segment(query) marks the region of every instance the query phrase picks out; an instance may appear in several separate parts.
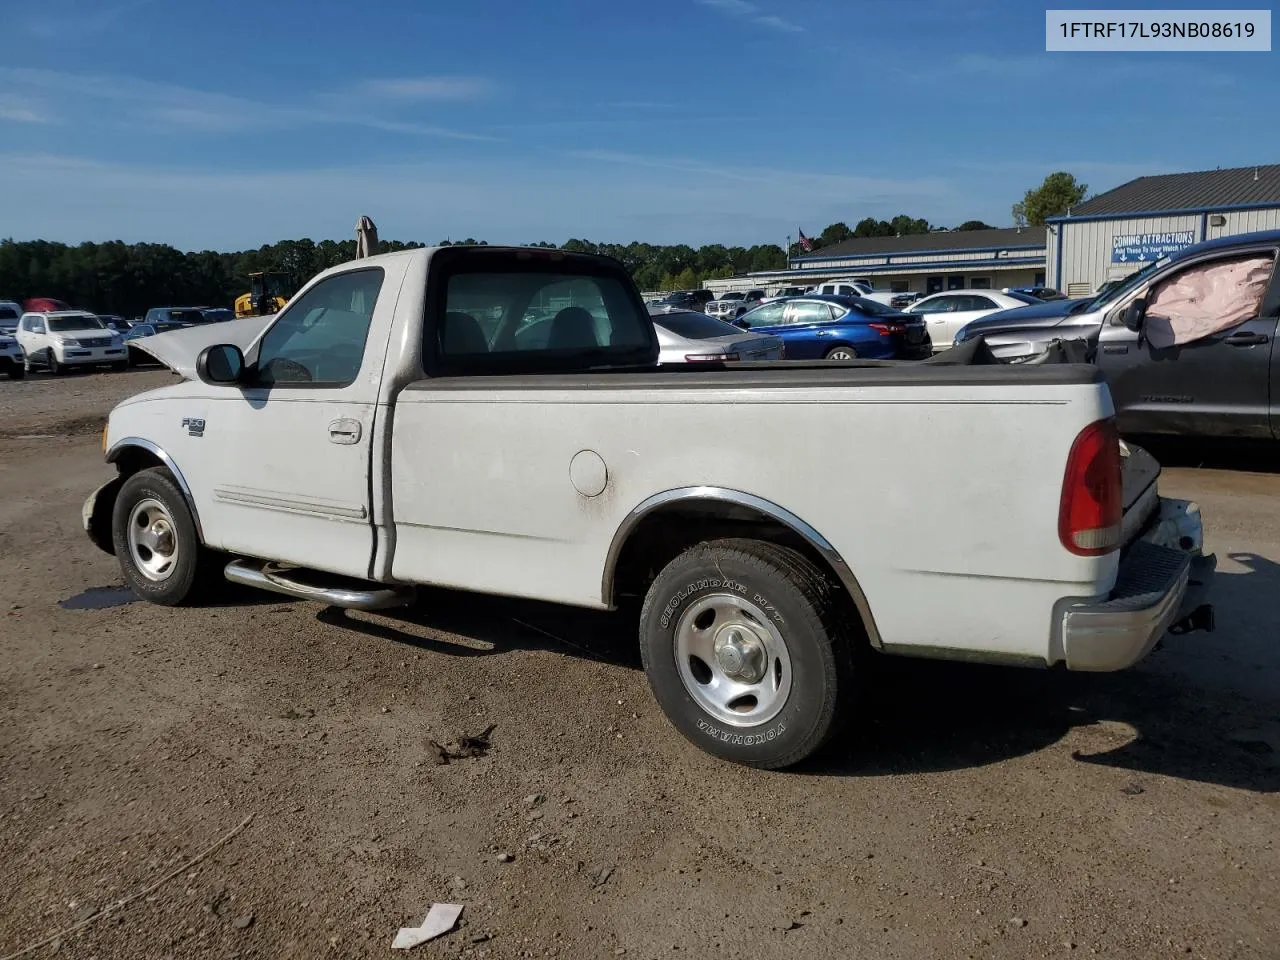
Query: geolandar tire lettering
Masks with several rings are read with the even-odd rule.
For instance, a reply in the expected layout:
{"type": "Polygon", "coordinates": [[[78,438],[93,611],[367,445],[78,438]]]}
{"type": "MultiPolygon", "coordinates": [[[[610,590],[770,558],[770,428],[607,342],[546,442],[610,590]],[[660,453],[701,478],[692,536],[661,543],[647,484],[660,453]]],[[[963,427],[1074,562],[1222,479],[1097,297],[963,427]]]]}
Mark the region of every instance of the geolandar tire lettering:
{"type": "Polygon", "coordinates": [[[662,570],[647,593],[639,622],[642,658],[653,693],[672,723],[693,743],[716,756],[757,767],[778,768],[792,765],[816,752],[833,732],[840,703],[851,696],[853,679],[849,649],[859,638],[843,622],[826,575],[799,552],[773,544],[743,539],[725,539],[700,544],[687,550],[662,570]]]}

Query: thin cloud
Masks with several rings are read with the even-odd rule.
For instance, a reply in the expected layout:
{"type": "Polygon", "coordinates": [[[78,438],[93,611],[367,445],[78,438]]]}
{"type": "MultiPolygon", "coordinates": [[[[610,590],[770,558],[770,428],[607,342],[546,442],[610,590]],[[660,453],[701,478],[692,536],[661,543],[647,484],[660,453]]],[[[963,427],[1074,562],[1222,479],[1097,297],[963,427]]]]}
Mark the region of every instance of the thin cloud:
{"type": "Polygon", "coordinates": [[[702,5],[728,16],[748,22],[777,32],[790,33],[805,33],[805,28],[793,22],[761,10],[757,5],[746,0],[696,0],[702,5]]]}
{"type": "Polygon", "coordinates": [[[54,118],[35,104],[29,101],[15,97],[5,96],[0,96],[0,121],[35,124],[49,124],[55,122],[54,118]]]}
{"type": "Polygon", "coordinates": [[[188,249],[245,249],[285,237],[348,237],[352,211],[373,215],[383,236],[433,242],[445,236],[477,236],[497,243],[585,236],[602,241],[700,244],[778,242],[799,223],[826,224],[856,215],[888,218],[905,210],[938,222],[956,222],[973,217],[990,219],[992,212],[975,207],[966,183],[752,169],[750,181],[717,176],[717,169],[671,173],[652,166],[562,161],[546,167],[530,164],[527,157],[499,157],[259,170],[238,168],[227,162],[190,166],[109,163],[65,156],[0,154],[0,179],[10,190],[4,229],[13,236],[78,242],[87,239],[166,242],[188,249]],[[249,222],[241,214],[248,207],[256,212],[249,222]]]}
{"type": "Polygon", "coordinates": [[[72,107],[93,100],[106,100],[125,105],[120,117],[128,123],[214,134],[315,125],[349,125],[405,134],[462,140],[493,141],[495,137],[433,125],[376,117],[365,110],[273,103],[125,77],[84,75],[37,69],[11,68],[0,70],[0,78],[6,78],[14,85],[62,96],[72,107]]]}
{"type": "Polygon", "coordinates": [[[751,167],[735,167],[709,164],[689,158],[653,156],[606,150],[567,151],[565,157],[596,163],[640,167],[684,173],[708,179],[750,184],[768,185],[796,193],[835,193],[867,199],[910,198],[947,195],[953,188],[947,181],[939,177],[897,178],[751,167]]]}
{"type": "Polygon", "coordinates": [[[359,85],[356,92],[382,98],[401,101],[468,102],[487,98],[493,91],[493,83],[485,78],[457,76],[438,76],[370,79],[359,85]]]}
{"type": "Polygon", "coordinates": [[[1174,71],[1182,83],[1221,88],[1234,86],[1237,80],[1231,75],[1188,61],[1181,61],[1174,67],[1166,60],[1100,62],[1086,54],[1046,53],[1026,56],[999,57],[981,54],[965,54],[954,61],[954,70],[964,74],[1003,79],[1054,81],[1069,78],[1073,85],[1105,86],[1121,83],[1165,82],[1174,71]]]}
{"type": "Polygon", "coordinates": [[[44,17],[28,21],[24,27],[29,35],[43,39],[65,37],[69,34],[90,35],[100,33],[125,16],[156,1],[154,0],[125,0],[125,2],[104,6],[92,12],[79,11],[76,15],[59,18],[44,17]]]}

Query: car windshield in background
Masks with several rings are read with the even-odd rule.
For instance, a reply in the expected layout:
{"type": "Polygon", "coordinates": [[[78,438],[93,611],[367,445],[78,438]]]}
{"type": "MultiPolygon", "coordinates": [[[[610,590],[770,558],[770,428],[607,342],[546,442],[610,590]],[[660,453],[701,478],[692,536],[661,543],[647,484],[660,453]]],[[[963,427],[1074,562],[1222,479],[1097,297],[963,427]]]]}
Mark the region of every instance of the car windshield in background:
{"type": "Polygon", "coordinates": [[[1010,290],[1005,295],[1026,304],[1030,305],[1043,302],[1041,299],[1029,294],[1023,292],[1010,290]]]}
{"type": "Polygon", "coordinates": [[[1149,264],[1131,275],[1117,285],[1101,293],[1093,299],[1086,301],[1072,309],[1071,313],[1078,313],[1084,311],[1093,312],[1113,302],[1132,289],[1144,282],[1147,277],[1157,270],[1162,268],[1170,262],[1170,257],[1164,257],[1149,264]]]}
{"type": "Polygon", "coordinates": [[[745,299],[745,294],[742,292],[730,292],[724,294],[719,298],[722,300],[741,300],[745,299]]]}
{"type": "Polygon", "coordinates": [[[49,317],[47,323],[49,333],[59,333],[77,331],[105,329],[105,325],[97,317],[85,315],[49,317]]]}
{"type": "Polygon", "coordinates": [[[205,316],[201,311],[193,309],[187,310],[168,310],[168,316],[171,321],[187,324],[198,324],[205,321],[205,316]]]}
{"type": "Polygon", "coordinates": [[[686,312],[663,315],[655,318],[655,323],[675,334],[684,338],[697,340],[714,338],[728,335],[737,332],[735,327],[701,313],[686,312]]]}

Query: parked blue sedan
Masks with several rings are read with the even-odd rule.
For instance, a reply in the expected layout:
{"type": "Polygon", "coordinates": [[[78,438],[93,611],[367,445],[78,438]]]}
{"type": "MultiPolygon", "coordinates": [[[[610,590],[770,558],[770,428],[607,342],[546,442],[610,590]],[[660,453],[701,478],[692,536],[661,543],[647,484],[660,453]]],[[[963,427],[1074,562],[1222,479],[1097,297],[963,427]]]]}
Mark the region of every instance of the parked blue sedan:
{"type": "Polygon", "coordinates": [[[931,343],[923,318],[900,312],[880,303],[859,297],[832,295],[810,295],[769,302],[744,314],[732,322],[753,332],[776,335],[784,339],[786,359],[825,359],[832,360],[875,359],[922,359],[931,355],[931,343]]]}

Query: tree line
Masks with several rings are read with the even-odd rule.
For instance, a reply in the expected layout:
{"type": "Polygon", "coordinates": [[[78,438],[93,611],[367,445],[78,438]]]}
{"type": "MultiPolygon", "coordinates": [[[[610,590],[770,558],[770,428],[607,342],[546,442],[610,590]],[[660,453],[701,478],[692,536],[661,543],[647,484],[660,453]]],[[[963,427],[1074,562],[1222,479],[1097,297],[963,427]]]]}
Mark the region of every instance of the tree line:
{"type": "MultiPolygon", "coordinates": [[[[249,273],[265,271],[284,272],[293,291],[318,272],[356,257],[355,240],[287,240],[240,252],[183,252],[169,245],[115,241],[70,245],[42,240],[22,241],[0,240],[0,299],[24,300],[36,296],[52,297],[94,311],[135,317],[158,305],[227,306],[249,289],[249,273]]],[[[786,268],[788,257],[817,251],[851,238],[921,234],[946,229],[904,214],[887,221],[864,217],[851,229],[844,221],[831,224],[808,240],[808,251],[797,240],[786,253],[778,244],[761,244],[749,247],[708,244],[703,246],[599,243],[574,237],[559,245],[542,240],[536,246],[612,256],[624,264],[642,291],[692,289],[711,279],[786,268]]],[[[1040,186],[1029,190],[1011,209],[1017,224],[1043,225],[1046,218],[1064,213],[1086,197],[1087,186],[1061,170],[1049,175],[1040,186]]],[[[423,247],[421,241],[381,241],[381,252],[423,247]]],[[[973,219],[953,228],[959,231],[991,228],[973,219]]],[[[467,238],[456,243],[484,245],[485,241],[467,238]]]]}

